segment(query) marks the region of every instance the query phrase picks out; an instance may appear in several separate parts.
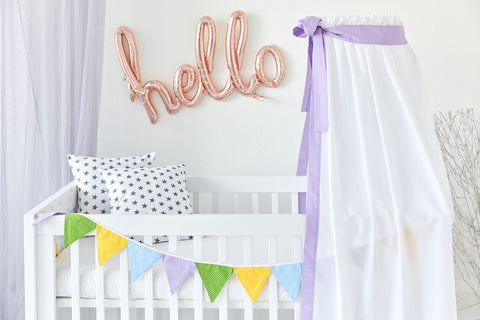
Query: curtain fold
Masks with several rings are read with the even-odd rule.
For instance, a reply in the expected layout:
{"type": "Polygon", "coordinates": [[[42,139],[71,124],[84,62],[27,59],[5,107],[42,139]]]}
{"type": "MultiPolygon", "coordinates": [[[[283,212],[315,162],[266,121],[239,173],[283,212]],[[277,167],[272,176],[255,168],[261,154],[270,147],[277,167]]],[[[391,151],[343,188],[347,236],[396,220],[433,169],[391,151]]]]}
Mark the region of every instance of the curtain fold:
{"type": "Polygon", "coordinates": [[[446,173],[434,131],[423,82],[415,56],[409,45],[388,46],[357,44],[326,36],[325,41],[327,68],[329,120],[330,127],[322,136],[322,163],[320,185],[320,215],[315,285],[314,319],[369,320],[449,320],[456,319],[455,295],[451,238],[453,211],[446,173]]]}
{"type": "Polygon", "coordinates": [[[105,0],[46,1],[48,0],[0,1],[0,134],[0,256],[2,260],[0,267],[0,319],[24,319],[23,258],[23,214],[36,204],[57,190],[72,178],[65,158],[67,153],[95,155],[96,145],[103,57],[105,0]]]}

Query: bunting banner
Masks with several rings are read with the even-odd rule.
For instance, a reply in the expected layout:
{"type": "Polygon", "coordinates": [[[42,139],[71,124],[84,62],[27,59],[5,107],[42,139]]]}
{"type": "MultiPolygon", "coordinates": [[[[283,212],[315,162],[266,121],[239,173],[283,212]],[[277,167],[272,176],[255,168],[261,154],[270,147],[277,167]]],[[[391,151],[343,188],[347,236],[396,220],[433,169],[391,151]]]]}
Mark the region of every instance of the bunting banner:
{"type": "Polygon", "coordinates": [[[255,303],[265,283],[269,276],[270,272],[270,267],[235,267],[234,270],[235,274],[250,297],[253,303],[255,303]]]}
{"type": "Polygon", "coordinates": [[[169,284],[171,294],[174,294],[180,286],[192,272],[195,268],[195,264],[193,261],[187,260],[172,256],[164,254],[162,258],[164,265],[165,270],[169,284]]]}
{"type": "Polygon", "coordinates": [[[134,281],[138,279],[143,273],[151,267],[159,260],[161,259],[162,255],[161,253],[147,246],[141,244],[135,241],[128,240],[128,253],[130,265],[132,280],[134,281]]]}
{"type": "Polygon", "coordinates": [[[77,240],[96,228],[96,223],[85,217],[81,215],[69,213],[65,215],[64,226],[64,242],[63,247],[66,248],[77,240]]]}
{"type": "Polygon", "coordinates": [[[98,263],[100,267],[110,258],[116,253],[127,245],[127,239],[97,224],[96,227],[96,239],[97,245],[98,263]]]}
{"type": "Polygon", "coordinates": [[[272,273],[291,299],[291,300],[295,302],[297,298],[301,282],[302,272],[302,263],[296,263],[294,264],[281,265],[275,266],[271,266],[270,269],[272,273]]]}
{"type": "MultiPolygon", "coordinates": [[[[130,239],[103,226],[81,214],[66,213],[64,223],[64,249],[88,233],[96,229],[96,243],[98,259],[98,265],[101,266],[123,248],[127,247],[132,280],[134,281],[161,259],[163,264],[170,288],[170,293],[174,294],[196,267],[212,304],[234,272],[254,304],[255,303],[271,272],[293,301],[296,301],[299,290],[302,274],[302,262],[267,266],[239,266],[212,264],[176,256],[158,250],[152,247],[130,239]]],[[[414,243],[410,234],[405,234],[406,241],[410,241],[410,249],[414,251],[414,243]]],[[[62,213],[55,213],[49,216],[64,214],[62,213]]]]}
{"type": "Polygon", "coordinates": [[[233,273],[233,267],[212,264],[200,263],[196,262],[196,266],[209,297],[212,304],[226,283],[233,273]]]}

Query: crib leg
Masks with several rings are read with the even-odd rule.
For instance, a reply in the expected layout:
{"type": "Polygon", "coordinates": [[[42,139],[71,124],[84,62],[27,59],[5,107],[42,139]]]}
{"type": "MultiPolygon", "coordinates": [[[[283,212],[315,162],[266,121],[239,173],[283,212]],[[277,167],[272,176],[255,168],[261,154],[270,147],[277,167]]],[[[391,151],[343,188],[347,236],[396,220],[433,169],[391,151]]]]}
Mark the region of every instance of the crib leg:
{"type": "Polygon", "coordinates": [[[55,252],[55,241],[53,235],[39,235],[37,238],[37,251],[38,255],[37,266],[37,274],[43,275],[36,279],[40,281],[37,284],[37,308],[38,312],[37,315],[38,319],[49,319],[56,320],[56,275],[55,252]]]}
{"type": "Polygon", "coordinates": [[[37,294],[36,287],[37,279],[36,254],[35,229],[32,225],[33,219],[33,215],[25,215],[24,220],[24,254],[25,276],[25,320],[35,320],[37,312],[36,298],[37,294]]]}

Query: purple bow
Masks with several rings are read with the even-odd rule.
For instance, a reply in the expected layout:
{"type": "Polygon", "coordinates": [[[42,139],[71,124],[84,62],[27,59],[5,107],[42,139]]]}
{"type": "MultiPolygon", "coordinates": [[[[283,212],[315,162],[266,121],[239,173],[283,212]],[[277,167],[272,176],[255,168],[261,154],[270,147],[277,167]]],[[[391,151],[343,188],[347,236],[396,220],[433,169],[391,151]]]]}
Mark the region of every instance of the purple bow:
{"type": "Polygon", "coordinates": [[[315,267],[318,235],[321,158],[321,134],[329,128],[327,90],[327,71],[324,36],[329,36],[353,43],[385,45],[400,45],[407,44],[402,26],[368,25],[341,25],[326,29],[320,26],[322,19],[314,16],[300,20],[299,25],[293,29],[293,34],[297,37],[309,37],[306,82],[301,112],[307,112],[303,133],[297,169],[297,176],[304,176],[308,173],[308,180],[307,195],[299,193],[299,213],[306,213],[306,222],[301,297],[301,320],[311,320],[313,316],[313,307],[315,284],[315,267]]]}
{"type": "Polygon", "coordinates": [[[326,63],[323,33],[329,32],[319,26],[321,19],[317,17],[308,17],[299,21],[300,25],[294,28],[293,33],[296,37],[309,37],[307,68],[307,73],[302,108],[302,112],[308,112],[307,116],[311,115],[313,119],[313,130],[321,132],[325,131],[328,127],[328,114],[327,97],[322,93],[326,92],[326,77],[316,77],[312,78],[312,74],[319,75],[326,74],[326,63]],[[311,109],[311,105],[319,106],[311,109]]]}

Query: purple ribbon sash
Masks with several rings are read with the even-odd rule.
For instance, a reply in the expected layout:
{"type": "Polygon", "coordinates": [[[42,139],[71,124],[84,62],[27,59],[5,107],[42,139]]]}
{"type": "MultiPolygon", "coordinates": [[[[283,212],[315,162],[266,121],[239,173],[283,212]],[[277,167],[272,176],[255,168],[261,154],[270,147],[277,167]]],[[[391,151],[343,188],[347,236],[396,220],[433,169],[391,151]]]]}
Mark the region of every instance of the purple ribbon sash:
{"type": "Polygon", "coordinates": [[[327,84],[327,72],[324,36],[329,36],[353,43],[377,45],[402,45],[407,44],[402,26],[372,25],[341,25],[326,29],[320,27],[321,18],[315,17],[308,17],[299,21],[299,25],[293,29],[293,34],[297,37],[308,37],[309,42],[308,49],[307,71],[304,95],[301,112],[307,112],[301,144],[297,172],[298,177],[308,175],[307,194],[299,194],[299,213],[306,213],[306,223],[302,280],[301,291],[301,320],[313,320],[313,310],[315,283],[315,268],[318,236],[319,218],[321,155],[321,134],[329,128],[328,113],[327,84]]]}

